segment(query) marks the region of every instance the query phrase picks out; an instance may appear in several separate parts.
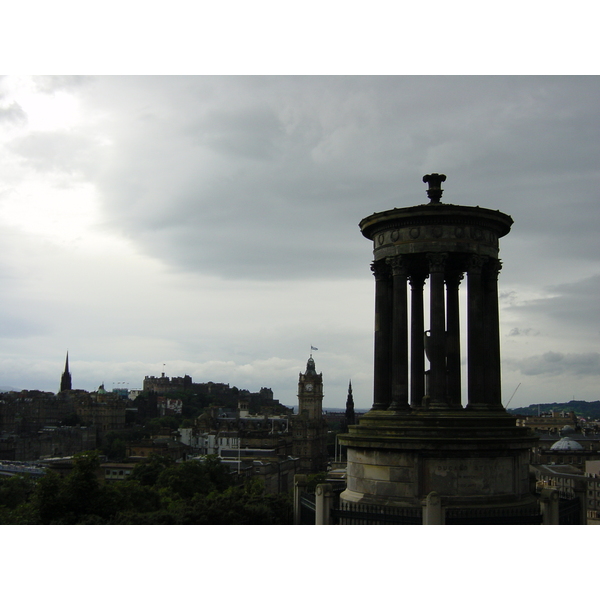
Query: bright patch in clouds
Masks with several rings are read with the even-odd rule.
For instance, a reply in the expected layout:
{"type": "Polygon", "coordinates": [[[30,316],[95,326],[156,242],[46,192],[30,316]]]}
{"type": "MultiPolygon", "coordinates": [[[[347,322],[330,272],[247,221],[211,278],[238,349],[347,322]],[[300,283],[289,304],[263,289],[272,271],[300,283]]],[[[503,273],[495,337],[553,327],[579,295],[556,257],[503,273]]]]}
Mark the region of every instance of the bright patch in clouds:
{"type": "Polygon", "coordinates": [[[3,82],[4,96],[4,104],[15,102],[24,110],[27,115],[28,129],[35,131],[50,131],[71,128],[80,123],[82,118],[79,99],[74,94],[60,90],[42,93],[32,78],[8,76],[3,82]]]}
{"type": "Polygon", "coordinates": [[[55,242],[65,244],[76,242],[97,243],[99,235],[94,229],[99,219],[95,187],[89,183],[75,183],[69,188],[57,188],[39,179],[24,182],[17,188],[8,191],[0,203],[0,218],[3,223],[24,233],[37,235],[55,242]]]}

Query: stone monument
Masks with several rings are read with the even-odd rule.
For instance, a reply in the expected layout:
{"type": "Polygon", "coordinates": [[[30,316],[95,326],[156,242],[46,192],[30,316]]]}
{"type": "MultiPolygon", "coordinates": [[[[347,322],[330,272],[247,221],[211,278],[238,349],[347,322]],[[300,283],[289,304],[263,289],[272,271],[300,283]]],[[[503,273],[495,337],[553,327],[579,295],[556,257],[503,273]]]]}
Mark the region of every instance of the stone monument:
{"type": "Polygon", "coordinates": [[[504,213],[483,208],[441,203],[445,175],[434,173],[423,177],[430,203],[371,214],[360,222],[361,233],[373,242],[375,289],[374,395],[372,409],[340,439],[348,454],[347,488],[340,497],[346,509],[365,505],[412,508],[435,507],[431,514],[445,514],[446,522],[467,517],[467,522],[537,522],[537,502],[530,485],[528,453],[536,439],[527,428],[516,427],[516,419],[506,412],[501,401],[501,376],[498,298],[499,239],[509,233],[513,219],[504,213]],[[466,334],[467,398],[462,399],[459,285],[466,279],[466,334]],[[424,290],[426,282],[429,294],[429,313],[427,332],[424,310],[424,290]]]}

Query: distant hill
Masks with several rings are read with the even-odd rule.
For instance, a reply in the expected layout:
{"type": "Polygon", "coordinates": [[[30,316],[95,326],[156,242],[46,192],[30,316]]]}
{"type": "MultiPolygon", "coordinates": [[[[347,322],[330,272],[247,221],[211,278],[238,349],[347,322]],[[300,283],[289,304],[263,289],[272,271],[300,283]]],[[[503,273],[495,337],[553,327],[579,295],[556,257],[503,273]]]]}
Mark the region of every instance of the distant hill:
{"type": "Polygon", "coordinates": [[[7,392],[16,391],[20,391],[22,390],[9,386],[0,386],[0,393],[7,392]]]}
{"type": "Polygon", "coordinates": [[[539,413],[554,411],[573,411],[579,417],[595,419],[600,419],[600,401],[589,402],[573,400],[568,402],[562,403],[536,404],[525,407],[506,410],[511,414],[530,415],[536,415],[539,413]]]}

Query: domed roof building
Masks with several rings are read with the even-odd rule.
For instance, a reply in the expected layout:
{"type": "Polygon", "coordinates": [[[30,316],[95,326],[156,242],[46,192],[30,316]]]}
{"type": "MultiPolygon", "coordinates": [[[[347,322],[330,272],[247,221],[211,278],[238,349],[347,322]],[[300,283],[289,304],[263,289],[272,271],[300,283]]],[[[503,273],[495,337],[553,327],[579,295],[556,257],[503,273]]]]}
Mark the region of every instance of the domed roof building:
{"type": "Polygon", "coordinates": [[[555,451],[583,451],[584,447],[576,441],[566,435],[556,442],[551,446],[550,450],[555,451]]]}

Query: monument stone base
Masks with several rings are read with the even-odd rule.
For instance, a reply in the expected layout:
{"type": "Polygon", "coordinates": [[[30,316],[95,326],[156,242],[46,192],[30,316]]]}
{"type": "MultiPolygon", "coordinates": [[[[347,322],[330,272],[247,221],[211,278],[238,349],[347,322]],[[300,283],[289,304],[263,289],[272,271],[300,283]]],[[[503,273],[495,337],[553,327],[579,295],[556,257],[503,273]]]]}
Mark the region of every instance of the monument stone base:
{"type": "Polygon", "coordinates": [[[532,507],[536,501],[532,493],[529,474],[529,449],[535,444],[536,438],[529,429],[516,426],[516,419],[503,410],[482,412],[461,409],[444,411],[414,410],[407,412],[371,411],[362,417],[359,424],[350,427],[350,432],[340,437],[340,442],[348,448],[347,487],[340,499],[347,503],[366,504],[395,507],[421,507],[431,492],[436,492],[444,506],[459,509],[483,507],[509,508],[532,507]]]}

